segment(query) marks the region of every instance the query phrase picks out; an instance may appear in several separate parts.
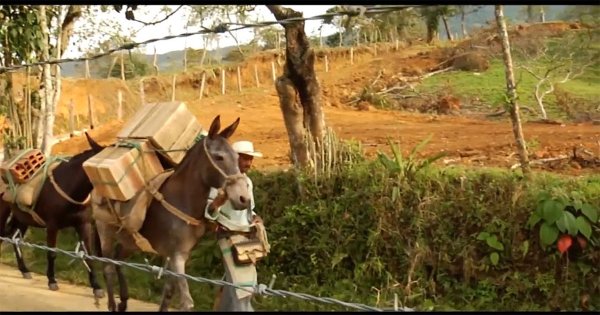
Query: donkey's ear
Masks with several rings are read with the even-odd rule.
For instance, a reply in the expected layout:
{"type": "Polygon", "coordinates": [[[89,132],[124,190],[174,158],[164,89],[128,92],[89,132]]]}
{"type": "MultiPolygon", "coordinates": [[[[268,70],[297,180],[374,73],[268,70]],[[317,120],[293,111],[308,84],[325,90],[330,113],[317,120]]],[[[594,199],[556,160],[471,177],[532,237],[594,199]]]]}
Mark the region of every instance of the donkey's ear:
{"type": "Polygon", "coordinates": [[[219,135],[227,139],[229,139],[233,134],[236,130],[239,124],[240,120],[239,116],[236,121],[219,133],[219,135]]]}
{"type": "Polygon", "coordinates": [[[98,144],[95,140],[94,141],[86,131],[85,134],[85,135],[88,142],[90,146],[93,151],[100,151],[104,148],[102,146],[98,144]]]}
{"type": "Polygon", "coordinates": [[[220,129],[220,115],[217,115],[213,120],[211,124],[209,129],[208,136],[211,139],[213,139],[218,133],[220,129]]]}

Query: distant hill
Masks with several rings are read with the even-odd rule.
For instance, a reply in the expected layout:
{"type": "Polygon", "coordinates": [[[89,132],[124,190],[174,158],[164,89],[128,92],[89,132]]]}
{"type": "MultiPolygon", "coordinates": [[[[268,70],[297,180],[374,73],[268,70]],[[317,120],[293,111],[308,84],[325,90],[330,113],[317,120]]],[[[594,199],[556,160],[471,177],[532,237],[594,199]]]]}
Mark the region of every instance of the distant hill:
{"type": "MultiPolygon", "coordinates": [[[[494,5],[487,5],[478,11],[467,16],[466,19],[467,30],[470,32],[484,26],[490,21],[494,19],[494,5]]],[[[179,50],[157,55],[157,62],[161,71],[177,71],[183,69],[183,50],[179,50]]],[[[508,20],[514,23],[524,22],[525,17],[524,10],[525,5],[506,5],[504,8],[504,13],[508,20]]],[[[68,63],[62,65],[62,72],[64,77],[83,77],[84,73],[84,62],[74,62],[68,63]]],[[[556,20],[560,13],[570,6],[566,5],[547,5],[545,12],[547,21],[556,20]]],[[[208,51],[206,56],[216,60],[220,60],[237,46],[227,46],[219,49],[208,51]]],[[[461,34],[460,16],[456,16],[449,19],[449,27],[452,33],[456,33],[461,34]]],[[[442,23],[440,23],[440,39],[445,39],[445,30],[442,23]]],[[[152,63],[154,55],[146,55],[147,60],[152,63]]],[[[93,67],[92,62],[89,66],[93,67]]]]}

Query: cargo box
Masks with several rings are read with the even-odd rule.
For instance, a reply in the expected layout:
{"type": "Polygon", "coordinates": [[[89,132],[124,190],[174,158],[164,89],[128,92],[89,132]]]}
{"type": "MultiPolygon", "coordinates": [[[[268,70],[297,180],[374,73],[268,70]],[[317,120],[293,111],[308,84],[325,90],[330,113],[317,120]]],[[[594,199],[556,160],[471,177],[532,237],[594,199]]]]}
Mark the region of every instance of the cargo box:
{"type": "Polygon", "coordinates": [[[84,170],[99,195],[113,200],[126,201],[134,197],[137,192],[141,190],[148,181],[163,171],[163,168],[151,144],[146,140],[129,140],[133,143],[138,144],[141,148],[142,153],[137,148],[118,146],[107,147],[97,154],[83,163],[84,170]]]}
{"type": "Polygon", "coordinates": [[[183,102],[167,102],[163,103],[154,103],[144,105],[125,125],[117,135],[118,139],[146,139],[150,141],[155,148],[171,162],[175,164],[180,163],[185,154],[184,150],[192,146],[196,137],[202,128],[195,116],[191,113],[183,102]]]}
{"type": "Polygon", "coordinates": [[[14,182],[19,184],[28,182],[46,162],[45,157],[39,149],[24,149],[15,153],[14,157],[9,160],[4,162],[0,167],[0,173],[4,181],[8,184],[8,177],[11,176],[14,182]]]}

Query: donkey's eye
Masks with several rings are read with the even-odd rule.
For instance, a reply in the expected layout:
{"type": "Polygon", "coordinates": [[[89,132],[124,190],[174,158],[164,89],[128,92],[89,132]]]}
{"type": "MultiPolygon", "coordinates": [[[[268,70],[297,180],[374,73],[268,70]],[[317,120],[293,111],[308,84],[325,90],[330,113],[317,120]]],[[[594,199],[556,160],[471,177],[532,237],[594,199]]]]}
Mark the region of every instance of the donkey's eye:
{"type": "Polygon", "coordinates": [[[215,155],[215,160],[219,161],[223,161],[224,159],[225,158],[221,155],[215,155]]]}

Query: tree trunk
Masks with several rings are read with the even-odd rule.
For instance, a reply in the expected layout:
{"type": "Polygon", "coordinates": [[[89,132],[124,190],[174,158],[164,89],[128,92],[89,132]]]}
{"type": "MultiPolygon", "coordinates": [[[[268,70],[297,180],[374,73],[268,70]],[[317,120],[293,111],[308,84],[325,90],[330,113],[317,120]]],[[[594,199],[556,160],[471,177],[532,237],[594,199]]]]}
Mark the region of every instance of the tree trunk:
{"type": "Polygon", "coordinates": [[[527,5],[527,20],[526,22],[530,23],[534,21],[534,6],[532,5],[527,5]]]}
{"type": "Polygon", "coordinates": [[[465,6],[461,6],[461,27],[463,38],[467,38],[468,37],[468,33],[466,27],[466,13],[464,7],[465,6]]]}
{"type": "MultiPolygon", "coordinates": [[[[38,128],[37,143],[44,154],[48,151],[47,147],[51,136],[51,130],[47,125],[49,118],[49,103],[51,99],[51,91],[52,87],[51,72],[50,74],[51,67],[48,63],[42,66],[42,79],[40,91],[41,98],[40,117],[38,121],[38,128]]],[[[40,24],[43,36],[42,61],[47,61],[50,59],[49,48],[49,33],[46,15],[46,5],[40,5],[39,10],[39,16],[40,24]]]]}
{"type": "MultiPolygon", "coordinates": [[[[320,89],[314,68],[315,55],[305,34],[303,21],[284,24],[286,40],[286,60],[283,75],[277,81],[278,91],[281,101],[289,97],[290,92],[289,88],[291,84],[298,95],[304,115],[303,127],[308,128],[315,142],[316,152],[320,152],[325,129],[325,123],[320,96],[320,89]],[[281,94],[285,90],[286,94],[281,94]]],[[[299,167],[308,167],[308,155],[304,157],[307,148],[304,142],[304,136],[298,129],[298,110],[290,104],[294,102],[281,102],[282,110],[290,139],[290,144],[293,158],[299,167]],[[298,144],[298,139],[302,139],[303,145],[298,144]]],[[[302,17],[302,13],[276,5],[267,5],[268,9],[272,12],[278,21],[294,17],[302,17]]]]}
{"type": "Polygon", "coordinates": [[[543,6],[540,6],[540,22],[545,23],[545,12],[543,6]]]}
{"type": "Polygon", "coordinates": [[[505,65],[505,69],[507,86],[507,92],[510,104],[510,115],[513,127],[513,131],[517,146],[521,166],[523,174],[527,176],[530,172],[527,150],[519,114],[519,107],[516,100],[517,100],[516,88],[513,69],[512,58],[510,51],[510,46],[506,24],[504,18],[502,5],[495,5],[495,15],[499,31],[499,35],[502,40],[503,57],[505,65]]]}
{"type": "Polygon", "coordinates": [[[447,18],[445,15],[442,15],[442,20],[444,24],[445,30],[447,35],[447,39],[450,41],[453,41],[453,37],[449,27],[448,25],[447,18]]]}

